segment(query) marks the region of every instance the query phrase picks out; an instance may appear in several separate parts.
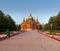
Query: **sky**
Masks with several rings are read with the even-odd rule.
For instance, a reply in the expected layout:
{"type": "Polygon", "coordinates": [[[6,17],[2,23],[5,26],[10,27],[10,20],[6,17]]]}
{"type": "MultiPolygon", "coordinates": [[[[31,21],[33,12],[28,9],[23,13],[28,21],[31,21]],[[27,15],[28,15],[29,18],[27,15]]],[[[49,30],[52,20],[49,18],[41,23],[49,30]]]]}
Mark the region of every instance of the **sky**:
{"type": "Polygon", "coordinates": [[[38,19],[41,24],[45,24],[48,23],[50,17],[52,16],[56,16],[60,10],[60,0],[0,0],[0,10],[2,10],[5,14],[9,14],[13,19],[16,23],[17,24],[21,24],[21,23],[23,19],[28,17],[31,12],[33,14],[31,15],[35,18],[38,17],[38,19]]]}

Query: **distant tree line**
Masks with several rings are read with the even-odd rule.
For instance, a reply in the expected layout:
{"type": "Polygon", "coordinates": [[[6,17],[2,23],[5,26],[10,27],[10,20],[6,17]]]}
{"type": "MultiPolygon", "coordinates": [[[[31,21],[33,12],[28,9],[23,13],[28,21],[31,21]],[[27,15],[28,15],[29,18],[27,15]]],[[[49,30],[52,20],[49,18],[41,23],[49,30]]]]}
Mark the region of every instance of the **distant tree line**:
{"type": "Polygon", "coordinates": [[[52,29],[55,30],[60,30],[60,12],[56,15],[58,16],[54,16],[50,17],[49,21],[48,22],[44,27],[45,30],[50,30],[52,25],[52,29]]]}
{"type": "Polygon", "coordinates": [[[0,9],[0,32],[5,31],[7,30],[5,29],[8,29],[12,31],[17,29],[17,27],[14,20],[13,20],[9,14],[5,15],[0,9]]]}

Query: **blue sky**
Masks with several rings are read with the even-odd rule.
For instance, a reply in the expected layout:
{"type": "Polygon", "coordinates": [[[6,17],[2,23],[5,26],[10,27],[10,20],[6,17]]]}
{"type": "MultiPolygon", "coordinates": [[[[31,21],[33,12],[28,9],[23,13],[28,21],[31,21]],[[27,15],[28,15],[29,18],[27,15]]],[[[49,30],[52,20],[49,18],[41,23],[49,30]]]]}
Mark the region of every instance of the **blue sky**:
{"type": "Polygon", "coordinates": [[[60,0],[0,0],[0,10],[1,10],[6,14],[12,15],[11,16],[14,20],[16,23],[16,24],[20,24],[24,18],[28,17],[30,13],[31,11],[33,16],[35,19],[38,15],[38,19],[41,24],[43,23],[47,23],[50,17],[56,15],[57,15],[60,10],[60,0]]]}

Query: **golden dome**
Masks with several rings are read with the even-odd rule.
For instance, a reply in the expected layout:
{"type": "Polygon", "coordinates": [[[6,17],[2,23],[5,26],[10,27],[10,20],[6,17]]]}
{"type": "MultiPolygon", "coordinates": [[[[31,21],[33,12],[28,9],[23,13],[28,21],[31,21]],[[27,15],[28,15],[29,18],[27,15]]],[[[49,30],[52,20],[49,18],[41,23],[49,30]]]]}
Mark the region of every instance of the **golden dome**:
{"type": "Polygon", "coordinates": [[[28,19],[33,19],[33,18],[29,16],[28,19]]]}
{"type": "Polygon", "coordinates": [[[31,13],[28,18],[28,19],[32,20],[33,18],[31,13]]]}

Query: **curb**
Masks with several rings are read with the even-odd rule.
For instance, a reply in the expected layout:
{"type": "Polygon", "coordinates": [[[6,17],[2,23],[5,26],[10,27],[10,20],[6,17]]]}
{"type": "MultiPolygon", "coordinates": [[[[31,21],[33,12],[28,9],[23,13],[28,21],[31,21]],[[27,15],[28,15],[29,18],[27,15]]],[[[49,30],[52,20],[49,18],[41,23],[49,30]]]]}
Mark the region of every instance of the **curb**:
{"type": "MultiPolygon", "coordinates": [[[[2,36],[4,37],[0,37],[0,41],[5,40],[3,39],[7,39],[7,36],[2,36]]],[[[10,37],[14,36],[20,33],[15,33],[17,34],[10,34],[10,37]]]]}
{"type": "Polygon", "coordinates": [[[60,41],[60,37],[59,39],[60,36],[54,35],[50,35],[46,33],[42,32],[37,32],[40,33],[42,35],[49,37],[55,40],[60,41]]]}
{"type": "MultiPolygon", "coordinates": [[[[15,33],[11,33],[10,36],[11,37],[22,33],[26,31],[22,31],[15,33]]],[[[2,36],[4,37],[0,37],[0,41],[7,39],[7,36],[2,36]]]]}

